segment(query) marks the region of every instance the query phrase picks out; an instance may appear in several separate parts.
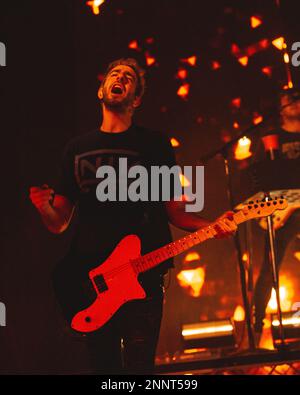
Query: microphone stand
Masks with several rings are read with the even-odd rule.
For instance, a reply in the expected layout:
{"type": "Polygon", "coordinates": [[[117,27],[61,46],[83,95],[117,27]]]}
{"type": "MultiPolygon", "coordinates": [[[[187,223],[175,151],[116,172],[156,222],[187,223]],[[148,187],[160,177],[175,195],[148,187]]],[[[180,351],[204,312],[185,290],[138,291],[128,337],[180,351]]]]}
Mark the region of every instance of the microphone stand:
{"type": "MultiPolygon", "coordinates": [[[[229,167],[228,155],[229,149],[243,137],[253,135],[258,132],[260,126],[264,126],[266,122],[274,118],[278,118],[281,111],[292,104],[296,101],[300,100],[300,95],[298,94],[293,97],[291,101],[283,106],[281,106],[277,114],[271,112],[265,116],[264,120],[257,125],[253,125],[244,131],[239,133],[237,136],[223,146],[200,158],[199,162],[204,164],[217,155],[221,153],[224,163],[224,165],[227,182],[227,196],[232,210],[234,208],[234,204],[231,183],[231,175],[229,167]]],[[[256,350],[253,332],[252,328],[251,311],[247,293],[247,289],[246,272],[242,258],[242,254],[239,236],[237,231],[234,238],[238,260],[240,275],[240,279],[243,302],[245,313],[249,346],[249,350],[252,351],[256,350]]],[[[284,335],[282,321],[282,313],[280,303],[278,274],[276,261],[275,238],[272,221],[272,217],[268,216],[267,220],[271,262],[272,266],[273,283],[276,294],[278,316],[279,322],[279,330],[281,342],[281,346],[284,348],[286,344],[284,340],[284,335]]],[[[268,199],[270,195],[266,194],[266,199],[268,199]]]]}
{"type": "MultiPolygon", "coordinates": [[[[251,313],[250,306],[247,293],[247,289],[246,272],[242,257],[242,252],[240,240],[238,231],[234,236],[234,241],[237,254],[238,262],[239,266],[240,280],[243,302],[245,313],[247,329],[249,346],[249,350],[255,350],[255,344],[251,320],[251,313]]],[[[231,174],[229,168],[228,153],[228,149],[223,149],[221,152],[224,161],[224,165],[227,182],[227,195],[230,206],[233,210],[234,205],[231,184],[231,174]]]]}

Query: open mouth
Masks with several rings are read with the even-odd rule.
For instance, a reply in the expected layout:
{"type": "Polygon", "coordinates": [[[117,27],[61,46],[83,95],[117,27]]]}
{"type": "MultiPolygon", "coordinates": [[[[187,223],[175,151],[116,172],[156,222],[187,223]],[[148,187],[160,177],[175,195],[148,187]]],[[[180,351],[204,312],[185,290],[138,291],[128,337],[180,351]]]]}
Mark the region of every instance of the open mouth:
{"type": "Polygon", "coordinates": [[[121,86],[119,85],[114,85],[111,90],[112,93],[117,94],[122,94],[123,92],[123,90],[121,86]]]}

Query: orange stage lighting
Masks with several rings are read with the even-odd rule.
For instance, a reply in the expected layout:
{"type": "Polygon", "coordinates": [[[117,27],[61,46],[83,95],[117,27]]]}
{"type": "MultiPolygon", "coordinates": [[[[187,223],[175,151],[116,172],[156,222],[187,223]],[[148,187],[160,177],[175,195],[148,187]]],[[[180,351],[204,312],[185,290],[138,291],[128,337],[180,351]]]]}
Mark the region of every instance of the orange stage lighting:
{"type": "Polygon", "coordinates": [[[249,57],[247,56],[243,56],[239,58],[238,59],[239,63],[243,66],[246,67],[248,65],[249,57]]]}
{"type": "Polygon", "coordinates": [[[299,262],[300,260],[300,251],[296,251],[294,254],[294,256],[299,262]]]}
{"type": "Polygon", "coordinates": [[[239,305],[238,305],[235,310],[234,313],[233,320],[237,322],[243,322],[245,319],[245,311],[243,307],[239,305]]]}
{"type": "Polygon", "coordinates": [[[128,48],[136,50],[140,50],[140,48],[139,48],[137,40],[134,40],[130,42],[128,46],[128,48]]]}
{"type": "Polygon", "coordinates": [[[281,50],[285,48],[286,46],[284,37],[280,37],[275,39],[272,41],[272,43],[277,49],[281,50]]]}
{"type": "Polygon", "coordinates": [[[262,72],[269,77],[273,76],[272,75],[272,67],[268,66],[262,68],[262,72]]]}
{"type": "Polygon", "coordinates": [[[287,64],[291,63],[290,62],[289,55],[286,51],[284,54],[284,62],[287,64]]]}
{"type": "Polygon", "coordinates": [[[197,57],[195,56],[191,56],[191,57],[183,59],[180,61],[190,64],[191,66],[195,66],[197,61],[197,57]]]}
{"type": "Polygon", "coordinates": [[[199,297],[201,293],[202,288],[204,284],[205,276],[205,271],[204,267],[199,267],[199,268],[187,270],[183,270],[178,273],[177,278],[178,281],[180,286],[186,289],[191,296],[195,297],[199,297]]]}
{"type": "Polygon", "coordinates": [[[239,97],[232,99],[231,104],[232,107],[239,109],[241,105],[241,98],[239,97]]]}
{"type": "Polygon", "coordinates": [[[86,4],[91,7],[94,14],[97,15],[100,13],[100,6],[106,1],[104,0],[90,0],[89,2],[88,0],[86,4]]]}
{"type": "Polygon", "coordinates": [[[238,129],[239,127],[239,126],[238,122],[234,122],[233,127],[235,128],[233,129],[238,129]]]}
{"type": "Polygon", "coordinates": [[[145,54],[147,66],[151,66],[155,64],[156,60],[155,58],[148,53],[146,52],[145,54]]]}
{"type": "Polygon", "coordinates": [[[188,76],[187,70],[183,69],[179,69],[176,75],[176,77],[179,79],[181,79],[185,80],[187,78],[187,74],[188,76]]]}
{"type": "Polygon", "coordinates": [[[262,23],[262,18],[259,16],[252,16],[250,19],[251,27],[254,29],[261,25],[262,23]]]}
{"type": "MultiPolygon", "coordinates": [[[[294,291],[293,285],[290,279],[285,275],[281,275],[279,280],[280,286],[279,292],[280,300],[282,311],[290,311],[293,303],[294,291]]],[[[276,294],[274,289],[273,287],[271,297],[268,304],[267,309],[267,313],[274,312],[278,311],[277,310],[277,305],[276,294]]]]}
{"type": "Polygon", "coordinates": [[[260,41],[259,42],[249,46],[244,50],[245,54],[250,57],[251,56],[252,56],[258,52],[263,50],[267,48],[270,44],[269,40],[268,39],[264,39],[260,41]]]}
{"type": "Polygon", "coordinates": [[[190,86],[189,84],[185,84],[181,86],[180,87],[177,92],[177,95],[184,99],[187,99],[189,92],[190,86]]]}
{"type": "Polygon", "coordinates": [[[200,256],[198,252],[195,251],[191,251],[193,252],[190,252],[186,255],[184,259],[184,263],[188,263],[196,261],[199,261],[200,260],[200,256]]]}
{"type": "Polygon", "coordinates": [[[236,145],[234,154],[236,160],[243,160],[248,158],[252,156],[252,154],[250,150],[251,144],[251,140],[245,136],[243,138],[239,139],[237,145],[236,145]]]}
{"type": "Polygon", "coordinates": [[[256,113],[253,115],[253,124],[256,125],[257,125],[263,121],[263,116],[260,115],[256,113]]]}
{"type": "Polygon", "coordinates": [[[172,146],[172,147],[176,147],[180,146],[180,144],[178,140],[176,138],[172,137],[170,141],[172,146]]]}

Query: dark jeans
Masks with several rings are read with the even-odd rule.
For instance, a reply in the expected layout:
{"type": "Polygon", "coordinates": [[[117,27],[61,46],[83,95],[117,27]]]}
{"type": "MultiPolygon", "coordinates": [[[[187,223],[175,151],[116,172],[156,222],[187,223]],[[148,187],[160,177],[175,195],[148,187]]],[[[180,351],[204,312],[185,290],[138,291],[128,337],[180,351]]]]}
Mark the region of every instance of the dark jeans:
{"type": "Polygon", "coordinates": [[[163,288],[160,281],[150,292],[147,292],[147,298],[142,300],[136,300],[126,303],[112,318],[108,323],[98,331],[87,336],[87,345],[90,353],[92,369],[94,374],[152,374],[154,370],[155,355],[159,334],[162,316],[163,298],[163,288]]]}
{"type": "MultiPolygon", "coordinates": [[[[254,292],[254,327],[256,332],[261,332],[263,327],[263,320],[265,316],[265,311],[272,292],[273,282],[271,263],[269,259],[269,244],[266,232],[266,237],[264,258],[258,279],[257,280],[254,292]]],[[[285,226],[276,231],[275,238],[276,236],[277,266],[278,270],[279,270],[289,243],[300,231],[300,210],[297,210],[288,220],[285,226]]]]}

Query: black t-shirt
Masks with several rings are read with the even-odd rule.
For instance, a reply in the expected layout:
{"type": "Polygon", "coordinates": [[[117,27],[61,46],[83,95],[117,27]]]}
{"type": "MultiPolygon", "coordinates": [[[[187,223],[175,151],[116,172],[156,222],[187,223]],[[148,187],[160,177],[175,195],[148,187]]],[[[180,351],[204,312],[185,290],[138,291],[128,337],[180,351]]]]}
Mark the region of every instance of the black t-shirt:
{"type": "Polygon", "coordinates": [[[286,131],[283,129],[278,129],[280,130],[276,131],[279,137],[279,141],[280,147],[281,157],[287,159],[296,159],[300,157],[300,132],[290,132],[286,131]]]}
{"type": "MultiPolygon", "coordinates": [[[[101,180],[96,177],[96,171],[100,166],[109,165],[115,169],[117,177],[116,189],[118,190],[119,158],[127,158],[127,168],[137,165],[141,165],[148,169],[152,165],[173,167],[176,163],[173,149],[167,137],[161,133],[150,131],[144,128],[133,125],[127,130],[120,133],[109,133],[97,130],[78,137],[69,142],[66,147],[63,156],[61,170],[61,179],[55,193],[65,196],[72,202],[77,204],[78,212],[78,221],[74,237],[71,244],[70,255],[80,257],[84,265],[94,261],[97,256],[97,265],[105,260],[124,236],[131,234],[136,234],[141,238],[143,255],[172,241],[164,202],[138,201],[111,201],[101,202],[97,199],[96,192],[97,186],[101,180]]],[[[145,274],[149,276],[166,272],[169,267],[173,266],[172,260],[168,260],[145,274]]]]}

